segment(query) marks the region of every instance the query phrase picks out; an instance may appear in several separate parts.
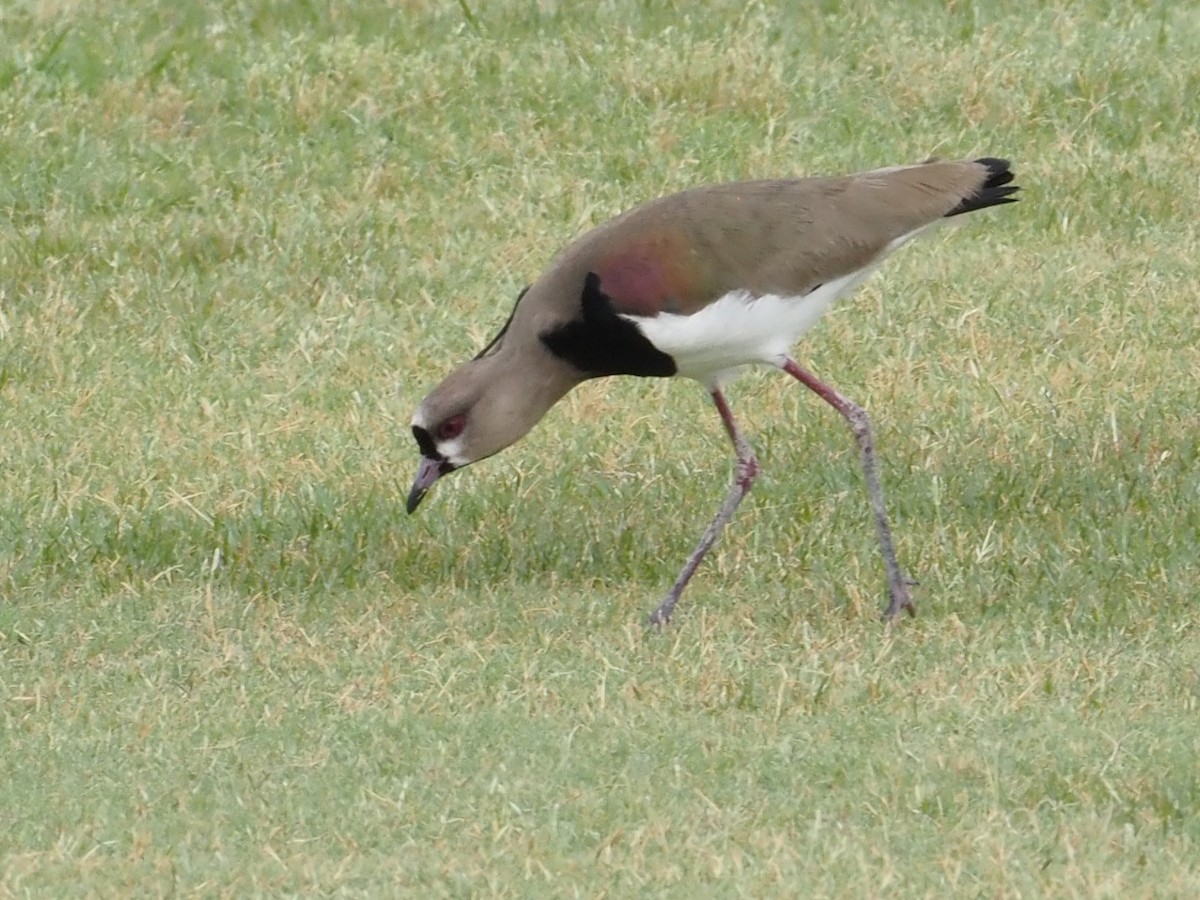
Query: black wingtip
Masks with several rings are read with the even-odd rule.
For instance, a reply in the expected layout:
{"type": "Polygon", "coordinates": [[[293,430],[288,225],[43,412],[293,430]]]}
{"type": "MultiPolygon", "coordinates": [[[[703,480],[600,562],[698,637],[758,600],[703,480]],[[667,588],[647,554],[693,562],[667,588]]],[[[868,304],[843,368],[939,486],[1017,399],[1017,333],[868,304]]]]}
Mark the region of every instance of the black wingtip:
{"type": "Polygon", "coordinates": [[[1013,195],[1020,191],[1020,187],[1011,183],[1015,176],[1010,167],[1010,163],[1007,159],[984,157],[974,161],[986,168],[988,174],[984,183],[976,193],[963,199],[956,207],[946,214],[947,218],[988,207],[1017,202],[1019,198],[1013,195]]]}
{"type": "Polygon", "coordinates": [[[1006,159],[987,157],[974,160],[978,164],[983,165],[988,171],[988,178],[983,187],[987,188],[998,187],[1010,183],[1015,176],[1011,169],[1010,161],[1006,159]]]}

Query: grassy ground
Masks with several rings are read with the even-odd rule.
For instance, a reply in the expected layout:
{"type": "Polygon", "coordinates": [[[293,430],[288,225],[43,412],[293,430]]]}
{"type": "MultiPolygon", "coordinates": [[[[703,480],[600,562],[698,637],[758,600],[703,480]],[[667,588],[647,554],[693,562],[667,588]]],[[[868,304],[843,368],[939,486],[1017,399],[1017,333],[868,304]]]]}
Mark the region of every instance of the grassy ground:
{"type": "Polygon", "coordinates": [[[1197,275],[1200,135],[1200,12],[1176,2],[745,4],[495,2],[486,4],[13,0],[0,7],[0,822],[0,894],[499,896],[1195,896],[1200,893],[1200,680],[1197,275]],[[851,440],[837,416],[777,373],[746,376],[729,394],[764,463],[764,475],[664,634],[641,627],[723,493],[732,455],[702,391],[687,383],[604,381],[577,390],[520,446],[439,486],[412,520],[401,507],[417,458],[406,426],[414,404],[445,371],[488,339],[518,291],[573,234],[640,200],[700,182],[791,173],[835,173],[937,155],[1011,155],[1025,198],[908,250],[811,333],[798,355],[874,414],[902,559],[920,579],[920,617],[887,634],[876,619],[884,584],[851,440]]]}

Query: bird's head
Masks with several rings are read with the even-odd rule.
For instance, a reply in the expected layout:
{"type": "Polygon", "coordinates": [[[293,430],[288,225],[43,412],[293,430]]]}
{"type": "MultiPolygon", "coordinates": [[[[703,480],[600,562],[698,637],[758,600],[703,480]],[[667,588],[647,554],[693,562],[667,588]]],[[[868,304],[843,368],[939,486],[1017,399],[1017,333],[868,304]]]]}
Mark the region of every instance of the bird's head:
{"type": "Polygon", "coordinates": [[[551,406],[568,391],[575,381],[564,378],[564,369],[543,356],[533,355],[512,357],[506,354],[496,354],[473,359],[454,371],[423,400],[412,418],[412,431],[422,457],[407,502],[408,513],[415,511],[430,487],[442,476],[501,451],[529,432],[551,406]]]}

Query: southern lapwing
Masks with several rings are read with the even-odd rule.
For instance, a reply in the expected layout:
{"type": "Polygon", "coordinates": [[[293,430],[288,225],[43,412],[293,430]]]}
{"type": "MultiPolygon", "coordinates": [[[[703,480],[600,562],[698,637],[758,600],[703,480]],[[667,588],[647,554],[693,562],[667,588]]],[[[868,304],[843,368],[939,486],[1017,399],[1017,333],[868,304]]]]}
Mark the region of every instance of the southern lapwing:
{"type": "Polygon", "coordinates": [[[791,345],[839,298],[849,293],[893,251],[944,219],[1017,200],[1008,161],[984,157],[973,161],[941,161],[875,170],[845,177],[769,180],[701,187],[651,201],[591,230],[567,246],[538,280],[522,292],[502,329],[477,356],[449,374],[418,406],[411,427],[422,457],[406,506],[411,514],[438,478],[499,452],[527,433],[563,395],[585,380],[609,375],[686,376],[699,381],[710,392],[737,456],[736,477],[718,511],[650,621],[667,623],[683,590],[756,478],[759,463],[731,413],[721,386],[741,367],[761,363],[784,370],[836,409],[849,423],[861,454],[869,500],[886,569],[889,594],[886,617],[915,613],[907,580],[897,562],[867,413],[802,367],[790,355],[791,345]]]}

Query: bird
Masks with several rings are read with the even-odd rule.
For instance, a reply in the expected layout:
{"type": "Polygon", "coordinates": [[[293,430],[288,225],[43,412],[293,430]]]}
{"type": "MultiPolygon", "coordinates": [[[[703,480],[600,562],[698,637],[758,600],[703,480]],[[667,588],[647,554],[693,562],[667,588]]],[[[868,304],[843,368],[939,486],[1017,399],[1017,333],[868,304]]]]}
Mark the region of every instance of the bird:
{"type": "Polygon", "coordinates": [[[736,456],[735,474],[721,504],[672,586],[650,616],[651,625],[667,625],[687,584],[753,484],[760,466],[725,397],[725,385],[742,369],[756,365],[778,368],[819,396],[846,420],[857,445],[887,581],[886,621],[916,612],[909,579],[899,565],[885,502],[870,419],[863,408],[801,366],[792,355],[792,346],[837,300],[850,294],[890,254],[947,219],[1018,200],[1014,174],[1007,159],[932,160],[832,177],[802,177],[702,185],[644,203],[580,235],[557,254],[541,276],[522,291],[498,334],[474,357],[449,373],[417,406],[410,425],[421,458],[405,507],[413,514],[436,480],[503,450],[528,433],[563,395],[586,380],[610,376],[685,377],[700,383],[711,396],[736,456]]]}

